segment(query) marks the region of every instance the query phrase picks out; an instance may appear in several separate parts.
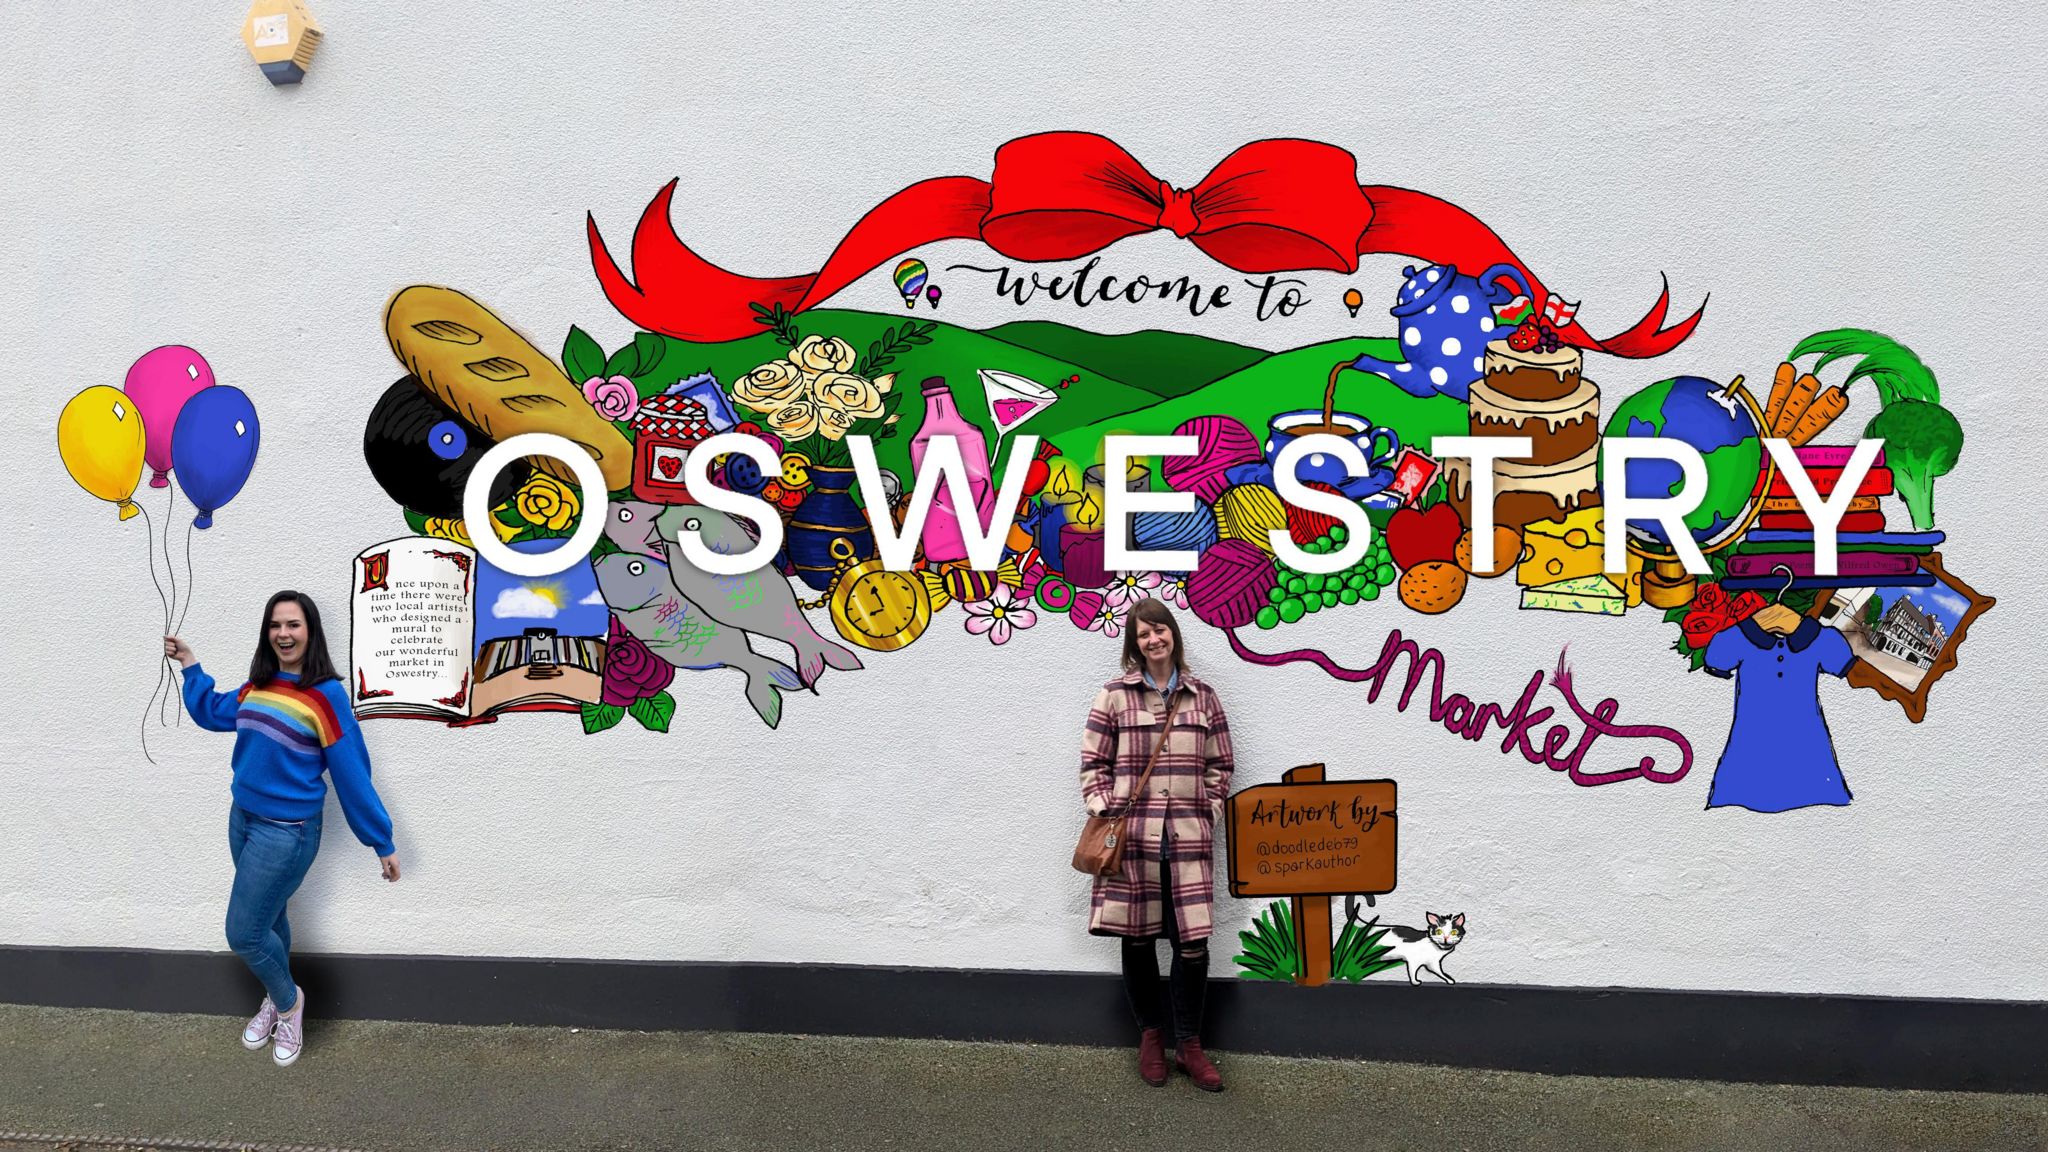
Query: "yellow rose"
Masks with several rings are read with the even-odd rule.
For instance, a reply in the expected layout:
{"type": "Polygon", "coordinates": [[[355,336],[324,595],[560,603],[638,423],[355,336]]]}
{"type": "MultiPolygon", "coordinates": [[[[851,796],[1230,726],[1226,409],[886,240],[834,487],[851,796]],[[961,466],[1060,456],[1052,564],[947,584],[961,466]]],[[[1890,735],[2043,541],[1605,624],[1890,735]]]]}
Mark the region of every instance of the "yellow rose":
{"type": "Polygon", "coordinates": [[[818,431],[829,440],[836,441],[841,440],[851,428],[854,418],[848,414],[830,407],[820,407],[819,412],[819,420],[818,431]]]}
{"type": "Polygon", "coordinates": [[[804,397],[807,383],[803,374],[790,361],[776,360],[762,365],[739,379],[731,390],[732,399],[758,412],[772,412],[804,397]]]}
{"type": "Polygon", "coordinates": [[[506,523],[496,514],[512,504],[508,503],[499,505],[494,511],[489,521],[494,533],[501,543],[509,543],[522,529],[517,526],[506,523]]]}
{"type": "Polygon", "coordinates": [[[423,528],[424,534],[430,537],[451,540],[466,546],[473,546],[473,542],[467,530],[465,522],[459,518],[430,517],[426,519],[423,528]]]}
{"type": "Polygon", "coordinates": [[[851,346],[837,337],[814,336],[804,338],[789,355],[788,359],[801,370],[808,373],[844,372],[850,369],[857,359],[857,354],[851,346]]]}
{"type": "Polygon", "coordinates": [[[537,472],[517,491],[515,505],[521,517],[532,524],[554,530],[563,529],[575,518],[579,509],[579,503],[575,492],[550,475],[537,472]]]}
{"type": "Polygon", "coordinates": [[[856,420],[880,415],[883,411],[882,393],[875,383],[858,375],[842,372],[827,372],[814,378],[811,387],[820,407],[829,411],[835,410],[856,420]]]}
{"type": "Polygon", "coordinates": [[[799,399],[780,408],[768,417],[768,427],[786,442],[801,440],[819,430],[820,418],[820,407],[808,399],[799,399]]]}

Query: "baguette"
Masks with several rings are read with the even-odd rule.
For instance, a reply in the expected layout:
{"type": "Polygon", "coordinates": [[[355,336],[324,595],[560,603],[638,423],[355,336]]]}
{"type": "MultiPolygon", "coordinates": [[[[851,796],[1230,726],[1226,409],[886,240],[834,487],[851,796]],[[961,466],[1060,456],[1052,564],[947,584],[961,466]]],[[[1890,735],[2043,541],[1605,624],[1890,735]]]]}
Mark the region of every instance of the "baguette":
{"type": "MultiPolygon", "coordinates": [[[[601,417],[554,362],[481,304],[453,289],[416,284],[400,290],[386,308],[385,333],[396,358],[431,393],[496,442],[522,433],[554,433],[582,446],[596,462],[610,491],[632,486],[633,446],[615,425],[601,417]]],[[[533,457],[533,466],[573,485],[575,476],[566,463],[547,457],[533,457]]]]}

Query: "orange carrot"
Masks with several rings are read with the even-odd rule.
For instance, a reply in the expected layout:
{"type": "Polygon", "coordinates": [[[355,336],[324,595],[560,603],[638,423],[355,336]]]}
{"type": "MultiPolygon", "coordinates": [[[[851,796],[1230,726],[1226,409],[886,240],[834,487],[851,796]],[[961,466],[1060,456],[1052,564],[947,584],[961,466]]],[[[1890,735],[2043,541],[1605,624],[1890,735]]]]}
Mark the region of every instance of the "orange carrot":
{"type": "MultiPolygon", "coordinates": [[[[1823,431],[1846,410],[1848,403],[1846,390],[1839,387],[1831,387],[1814,398],[1794,424],[1786,439],[1795,447],[1806,444],[1823,431]]],[[[1815,379],[1808,375],[1807,380],[1815,379]]]]}
{"type": "Polygon", "coordinates": [[[1777,368],[1773,386],[1770,392],[1765,415],[1765,427],[1767,434],[1774,435],[1782,412],[1796,373],[1794,366],[1790,363],[1781,363],[1777,368]]]}
{"type": "Polygon", "coordinates": [[[1798,377],[1791,386],[1785,404],[1773,429],[1773,435],[1790,439],[1788,433],[1806,413],[1820,387],[1818,378],[1809,373],[1798,377]]]}

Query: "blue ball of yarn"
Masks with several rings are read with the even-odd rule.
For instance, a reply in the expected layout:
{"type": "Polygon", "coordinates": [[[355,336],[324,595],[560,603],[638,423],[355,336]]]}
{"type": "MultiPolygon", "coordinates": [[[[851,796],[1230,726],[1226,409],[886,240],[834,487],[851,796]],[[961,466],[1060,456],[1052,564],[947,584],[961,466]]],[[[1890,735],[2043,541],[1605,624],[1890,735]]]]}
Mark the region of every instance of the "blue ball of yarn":
{"type": "Polygon", "coordinates": [[[1215,515],[1210,507],[1197,503],[1191,511],[1179,513],[1151,511],[1133,514],[1132,524],[1135,547],[1140,550],[1180,550],[1201,553],[1217,542],[1219,534],[1215,515]]]}

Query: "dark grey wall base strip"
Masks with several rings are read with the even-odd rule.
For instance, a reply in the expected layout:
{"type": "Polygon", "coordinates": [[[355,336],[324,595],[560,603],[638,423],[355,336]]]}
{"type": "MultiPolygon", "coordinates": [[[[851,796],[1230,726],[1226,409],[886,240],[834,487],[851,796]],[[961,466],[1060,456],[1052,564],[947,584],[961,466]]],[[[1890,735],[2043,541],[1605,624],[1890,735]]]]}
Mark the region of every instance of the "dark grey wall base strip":
{"type": "MultiPolygon", "coordinates": [[[[1310,989],[1251,981],[1212,981],[1209,1044],[1217,1050],[1426,1063],[1555,1073],[2048,1093],[2048,1003],[1460,984],[1414,987],[1391,981],[1310,989]]],[[[1116,976],[979,970],[498,958],[322,955],[293,959],[311,1011],[325,1017],[454,1023],[829,1034],[1118,1046],[1135,1043],[1116,976]]],[[[236,958],[224,953],[0,946],[0,1002],[231,1015],[249,1011],[261,992],[236,958]]]]}

